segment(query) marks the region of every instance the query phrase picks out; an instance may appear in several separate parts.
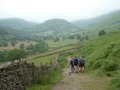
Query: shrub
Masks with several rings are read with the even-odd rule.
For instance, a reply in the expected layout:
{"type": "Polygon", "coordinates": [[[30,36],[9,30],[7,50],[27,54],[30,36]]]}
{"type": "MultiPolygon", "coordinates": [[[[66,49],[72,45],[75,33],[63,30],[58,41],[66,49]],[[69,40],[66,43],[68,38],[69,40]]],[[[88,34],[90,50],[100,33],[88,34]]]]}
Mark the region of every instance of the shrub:
{"type": "Polygon", "coordinates": [[[57,60],[62,67],[65,67],[67,63],[66,56],[62,55],[59,55],[58,60],[57,60]]]}
{"type": "Polygon", "coordinates": [[[34,45],[32,44],[31,44],[27,46],[26,49],[27,50],[33,50],[34,49],[34,45]]]}
{"type": "Polygon", "coordinates": [[[16,45],[16,41],[12,40],[11,43],[12,46],[14,47],[16,45]]]}
{"type": "Polygon", "coordinates": [[[6,41],[1,40],[0,43],[0,47],[4,47],[8,46],[8,42],[6,41]]]}
{"type": "Polygon", "coordinates": [[[93,69],[97,69],[101,67],[102,61],[98,60],[96,60],[92,66],[93,69]]]}
{"type": "Polygon", "coordinates": [[[106,60],[103,62],[102,69],[103,70],[108,71],[112,71],[117,70],[118,66],[118,62],[114,60],[106,60]]]}
{"type": "Polygon", "coordinates": [[[0,51],[0,62],[5,61],[5,51],[0,51]]]}
{"type": "Polygon", "coordinates": [[[8,51],[8,53],[6,55],[6,59],[11,61],[20,59],[21,58],[25,58],[27,56],[27,52],[21,49],[13,49],[15,50],[8,51]]]}
{"type": "Polygon", "coordinates": [[[49,48],[47,43],[41,40],[39,43],[34,46],[33,51],[40,52],[41,53],[47,51],[49,48]]]}
{"type": "Polygon", "coordinates": [[[120,73],[118,73],[118,75],[113,78],[111,82],[112,87],[116,88],[118,90],[119,89],[120,90],[120,73]]]}
{"type": "Polygon", "coordinates": [[[102,36],[103,35],[107,33],[103,30],[101,30],[98,34],[100,36],[102,36]]]}
{"type": "Polygon", "coordinates": [[[25,47],[24,43],[23,45],[22,43],[19,48],[22,49],[26,48],[25,47]]]}

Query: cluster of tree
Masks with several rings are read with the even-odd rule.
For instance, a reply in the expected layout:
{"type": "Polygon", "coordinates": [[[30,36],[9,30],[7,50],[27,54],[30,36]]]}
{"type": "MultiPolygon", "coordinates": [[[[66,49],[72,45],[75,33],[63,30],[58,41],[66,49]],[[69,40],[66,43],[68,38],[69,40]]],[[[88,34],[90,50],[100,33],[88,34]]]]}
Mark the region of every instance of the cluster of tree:
{"type": "MultiPolygon", "coordinates": [[[[36,44],[35,45],[31,44],[30,45],[26,47],[26,50],[34,52],[39,52],[40,53],[48,51],[49,48],[47,43],[42,40],[38,40],[40,41],[36,44]]],[[[23,43],[22,45],[21,43],[20,48],[23,49],[24,47],[23,43]]]]}
{"type": "Polygon", "coordinates": [[[43,34],[42,35],[40,34],[35,35],[37,34],[35,34],[31,35],[31,39],[34,40],[42,40],[40,39],[45,40],[54,40],[52,41],[57,42],[61,40],[70,39],[70,40],[77,39],[81,41],[86,40],[88,40],[89,39],[87,35],[73,34],[68,34],[56,33],[58,34],[52,33],[54,34],[45,34],[47,35],[43,34]]]}
{"type": "Polygon", "coordinates": [[[0,47],[4,47],[8,46],[8,42],[9,43],[14,47],[17,43],[17,40],[16,40],[13,38],[7,40],[4,38],[0,38],[0,47]]]}
{"type": "Polygon", "coordinates": [[[9,34],[5,31],[3,30],[2,30],[0,30],[0,36],[3,35],[9,34]]]}
{"type": "Polygon", "coordinates": [[[25,58],[27,56],[27,52],[25,50],[19,49],[13,49],[15,50],[7,51],[0,51],[0,62],[5,61],[12,61],[17,60],[21,58],[25,58]]]}
{"type": "Polygon", "coordinates": [[[15,46],[16,42],[17,41],[21,41],[30,40],[29,36],[25,33],[14,29],[12,28],[10,28],[6,26],[1,26],[0,24],[0,46],[3,46],[1,47],[9,45],[8,44],[8,42],[11,42],[11,45],[14,46],[15,46]]]}
{"type": "Polygon", "coordinates": [[[70,39],[78,39],[79,41],[88,40],[90,38],[86,35],[83,36],[79,34],[73,34],[75,35],[71,35],[67,38],[70,39]]]}
{"type": "Polygon", "coordinates": [[[8,42],[4,41],[5,40],[0,40],[0,47],[3,47],[8,46],[8,42]]]}

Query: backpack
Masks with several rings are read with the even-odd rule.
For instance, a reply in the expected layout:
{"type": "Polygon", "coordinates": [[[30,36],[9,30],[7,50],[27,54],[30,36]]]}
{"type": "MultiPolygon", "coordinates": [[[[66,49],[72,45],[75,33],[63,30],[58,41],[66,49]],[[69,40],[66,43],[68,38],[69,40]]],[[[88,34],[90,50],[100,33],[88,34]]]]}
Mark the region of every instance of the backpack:
{"type": "Polygon", "coordinates": [[[76,57],[74,60],[74,64],[76,67],[79,63],[78,59],[76,57]]]}
{"type": "Polygon", "coordinates": [[[70,64],[73,68],[74,66],[74,64],[72,60],[71,59],[70,64]]]}
{"type": "Polygon", "coordinates": [[[85,60],[83,59],[81,59],[79,63],[81,64],[79,65],[84,65],[85,64],[85,60]]]}
{"type": "Polygon", "coordinates": [[[78,58],[78,62],[80,65],[80,60],[82,59],[78,58]]]}

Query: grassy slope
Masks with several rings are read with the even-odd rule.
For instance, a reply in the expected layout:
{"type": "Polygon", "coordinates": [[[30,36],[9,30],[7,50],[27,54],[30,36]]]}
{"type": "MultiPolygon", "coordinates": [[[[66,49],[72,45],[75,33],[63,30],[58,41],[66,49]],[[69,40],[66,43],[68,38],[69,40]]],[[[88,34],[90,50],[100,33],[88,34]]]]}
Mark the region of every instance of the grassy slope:
{"type": "MultiPolygon", "coordinates": [[[[89,64],[92,68],[91,64],[93,63],[94,64],[98,61],[102,61],[98,63],[104,63],[104,61],[109,60],[114,60],[116,62],[120,62],[119,57],[120,59],[120,39],[119,41],[120,37],[120,31],[115,31],[113,32],[112,32],[106,35],[99,37],[99,38],[87,41],[84,43],[84,47],[80,49],[79,53],[81,53],[86,56],[86,58],[88,61],[88,66],[89,64]]],[[[100,67],[102,67],[101,65],[100,67]]]]}
{"type": "Polygon", "coordinates": [[[51,90],[52,87],[57,83],[59,82],[57,81],[60,81],[62,77],[61,72],[61,68],[60,67],[55,70],[51,71],[48,75],[48,76],[43,78],[42,82],[39,84],[34,84],[34,85],[27,88],[27,90],[51,90]],[[46,78],[48,79],[46,80],[45,78],[46,78]],[[44,81],[43,82],[43,80],[44,80],[44,81]]]}
{"type": "Polygon", "coordinates": [[[51,61],[55,62],[57,57],[57,54],[52,54],[54,55],[51,55],[43,57],[37,57],[30,60],[28,61],[31,62],[32,62],[36,64],[36,65],[40,65],[41,63],[44,64],[48,63],[48,65],[51,61]]]}
{"type": "Polygon", "coordinates": [[[52,40],[46,41],[46,44],[47,42],[50,48],[54,48],[66,46],[77,43],[79,41],[76,39],[71,40],[67,39],[68,40],[61,40],[57,42],[51,41],[52,40]]]}
{"type": "MultiPolygon", "coordinates": [[[[119,26],[120,22],[120,17],[119,13],[120,15],[120,10],[112,12],[111,12],[105,15],[100,16],[95,18],[84,20],[80,20],[73,22],[71,22],[81,28],[91,30],[95,29],[94,30],[102,29],[113,30],[113,27],[115,30],[115,27],[119,26]]],[[[119,29],[118,27],[117,29],[119,29]]]]}
{"type": "Polygon", "coordinates": [[[105,35],[92,40],[89,40],[83,43],[84,47],[81,48],[78,52],[74,53],[76,56],[83,55],[86,57],[86,63],[87,69],[90,69],[87,71],[91,72],[91,69],[94,74],[94,72],[97,73],[99,75],[115,76],[114,77],[112,81],[112,86],[116,87],[119,89],[113,88],[111,89],[114,90],[119,90],[120,88],[120,80],[119,76],[120,66],[119,62],[120,64],[120,31],[113,31],[115,32],[111,32],[105,35]]]}
{"type": "MultiPolygon", "coordinates": [[[[75,47],[75,45],[70,45],[68,44],[73,44],[77,41],[75,40],[71,40],[71,43],[70,40],[66,40],[64,41],[60,41],[55,43],[53,42],[48,42],[48,44],[52,47],[56,46],[58,49],[48,52],[41,54],[41,56],[38,55],[37,57],[33,58],[30,60],[28,61],[31,62],[32,62],[36,64],[36,65],[40,65],[42,62],[42,64],[46,64],[47,61],[48,65],[51,61],[51,59],[54,63],[55,62],[57,57],[58,57],[58,54],[57,53],[50,55],[46,56],[47,54],[56,52],[60,52],[71,48],[75,47]]],[[[49,77],[51,78],[50,82],[42,85],[43,84],[37,84],[39,85],[36,84],[30,87],[29,86],[27,90],[51,90],[49,89],[53,87],[53,85],[55,85],[59,80],[60,82],[60,80],[62,77],[61,69],[57,69],[55,72],[51,72],[51,75],[49,77]]]]}
{"type": "Polygon", "coordinates": [[[120,28],[120,10],[116,11],[109,13],[105,15],[104,15],[94,18],[86,20],[79,20],[72,23],[74,24],[81,28],[81,29],[85,29],[86,34],[90,37],[96,37],[97,33],[101,30],[106,30],[104,31],[109,32],[115,30],[119,30],[120,28]]]}
{"type": "MultiPolygon", "coordinates": [[[[58,68],[57,67],[56,71],[54,71],[50,72],[48,78],[49,78],[49,82],[48,80],[46,81],[41,81],[44,82],[40,84],[36,84],[27,88],[27,90],[50,90],[50,88],[53,88],[51,87],[55,84],[62,78],[61,73],[61,67],[60,69],[58,68]]],[[[56,54],[54,54],[52,55],[41,57],[37,57],[30,60],[28,61],[31,62],[32,62],[36,65],[40,65],[42,62],[43,65],[46,64],[47,61],[47,64],[50,64],[52,59],[52,62],[55,62],[58,55],[56,54]]]]}

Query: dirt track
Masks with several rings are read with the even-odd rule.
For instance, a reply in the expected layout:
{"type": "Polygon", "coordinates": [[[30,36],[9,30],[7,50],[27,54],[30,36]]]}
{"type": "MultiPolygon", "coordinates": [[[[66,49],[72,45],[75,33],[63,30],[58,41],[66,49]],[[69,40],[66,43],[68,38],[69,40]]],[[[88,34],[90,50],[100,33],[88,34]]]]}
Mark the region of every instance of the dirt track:
{"type": "Polygon", "coordinates": [[[110,80],[109,78],[93,76],[85,74],[77,73],[69,75],[68,76],[69,70],[70,69],[66,69],[63,71],[64,79],[59,82],[59,83],[54,86],[52,90],[106,90],[110,80]]]}

